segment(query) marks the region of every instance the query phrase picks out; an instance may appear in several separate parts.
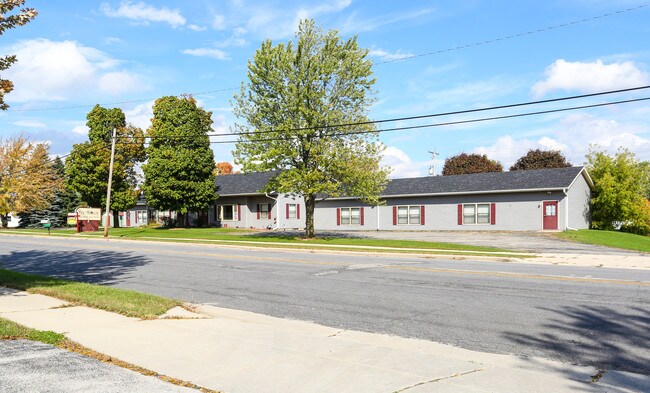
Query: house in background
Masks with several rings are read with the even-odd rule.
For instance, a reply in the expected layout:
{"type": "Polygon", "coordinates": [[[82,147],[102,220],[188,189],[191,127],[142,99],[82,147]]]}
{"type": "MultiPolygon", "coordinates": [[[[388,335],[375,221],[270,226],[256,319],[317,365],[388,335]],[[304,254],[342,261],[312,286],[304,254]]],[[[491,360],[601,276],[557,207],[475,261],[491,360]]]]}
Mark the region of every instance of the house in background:
{"type": "MultiPolygon", "coordinates": [[[[491,230],[526,231],[580,229],[590,227],[589,203],[593,183],[584,167],[565,168],[443,176],[396,179],[391,180],[382,194],[385,205],[377,206],[366,205],[354,197],[329,198],[319,201],[316,206],[314,220],[315,230],[491,230]]],[[[209,224],[224,227],[270,229],[304,229],[304,201],[299,197],[275,193],[267,194],[260,192],[276,172],[216,176],[216,187],[219,198],[211,213],[209,224]]]]}
{"type": "Polygon", "coordinates": [[[211,208],[208,224],[219,227],[267,229],[304,229],[305,225],[304,212],[304,202],[302,198],[296,196],[280,194],[276,192],[268,193],[260,192],[277,172],[260,172],[256,173],[221,175],[216,177],[215,181],[216,191],[219,197],[215,205],[211,208]]]}
{"type": "Polygon", "coordinates": [[[588,228],[590,223],[589,204],[593,183],[584,167],[563,168],[447,176],[432,176],[415,178],[393,179],[381,195],[386,205],[378,206],[363,205],[357,198],[329,198],[317,204],[314,220],[316,229],[325,230],[479,230],[531,231],[579,229],[588,228]]]}

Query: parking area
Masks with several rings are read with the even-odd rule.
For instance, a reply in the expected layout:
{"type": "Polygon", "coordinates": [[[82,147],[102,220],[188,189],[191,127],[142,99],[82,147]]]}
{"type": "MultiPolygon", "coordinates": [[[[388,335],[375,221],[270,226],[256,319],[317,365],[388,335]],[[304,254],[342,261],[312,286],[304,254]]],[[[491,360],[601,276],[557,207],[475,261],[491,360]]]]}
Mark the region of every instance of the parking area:
{"type": "Polygon", "coordinates": [[[511,232],[439,231],[366,231],[364,232],[346,232],[350,237],[359,236],[382,239],[431,241],[495,247],[519,251],[542,253],[573,254],[622,255],[645,255],[637,252],[616,249],[608,247],[591,245],[558,239],[550,233],[540,232],[511,232]]]}

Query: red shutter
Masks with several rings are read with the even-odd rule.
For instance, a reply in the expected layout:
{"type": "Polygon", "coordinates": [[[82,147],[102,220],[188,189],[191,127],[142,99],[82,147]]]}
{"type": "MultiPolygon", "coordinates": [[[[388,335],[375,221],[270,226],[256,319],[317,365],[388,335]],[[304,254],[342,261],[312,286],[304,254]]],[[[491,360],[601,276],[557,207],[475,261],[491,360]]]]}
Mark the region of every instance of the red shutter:
{"type": "Polygon", "coordinates": [[[490,217],[491,225],[495,225],[496,223],[496,205],[495,203],[491,203],[491,210],[490,217]]]}
{"type": "Polygon", "coordinates": [[[268,206],[267,215],[267,219],[271,219],[271,206],[272,206],[269,202],[268,206]]]}
{"type": "Polygon", "coordinates": [[[289,205],[287,202],[286,207],[286,219],[289,219],[289,205]]]}
{"type": "Polygon", "coordinates": [[[261,219],[261,211],[260,204],[257,204],[256,206],[257,214],[257,218],[258,220],[261,219]]]}
{"type": "Polygon", "coordinates": [[[237,207],[238,217],[238,221],[241,221],[242,220],[241,213],[241,205],[238,204],[237,207]]]}
{"type": "Polygon", "coordinates": [[[364,207],[361,207],[360,210],[360,225],[364,225],[364,207]]]}
{"type": "Polygon", "coordinates": [[[397,225],[397,206],[393,206],[393,225],[397,225]]]}
{"type": "Polygon", "coordinates": [[[136,210],[135,215],[135,223],[138,223],[138,215],[136,210]]]}
{"type": "Polygon", "coordinates": [[[218,213],[218,207],[216,204],[214,207],[214,220],[217,221],[219,220],[218,213]]]}
{"type": "Polygon", "coordinates": [[[425,206],[423,205],[421,205],[420,210],[421,208],[421,213],[420,217],[421,221],[421,225],[425,225],[425,206]]]}
{"type": "Polygon", "coordinates": [[[462,225],[463,221],[463,208],[462,204],[458,204],[458,225],[462,225]]]}
{"type": "Polygon", "coordinates": [[[340,226],[341,222],[341,215],[340,208],[337,208],[336,210],[336,214],[337,226],[340,226]]]}
{"type": "Polygon", "coordinates": [[[300,219],[300,204],[296,204],[296,218],[299,219],[300,219]]]}

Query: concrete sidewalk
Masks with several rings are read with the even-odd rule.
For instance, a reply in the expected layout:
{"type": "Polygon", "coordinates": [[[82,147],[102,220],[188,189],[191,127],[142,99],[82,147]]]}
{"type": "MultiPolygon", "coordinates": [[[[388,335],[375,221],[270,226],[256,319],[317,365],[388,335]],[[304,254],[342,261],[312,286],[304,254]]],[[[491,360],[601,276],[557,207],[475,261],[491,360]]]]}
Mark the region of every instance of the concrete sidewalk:
{"type": "Polygon", "coordinates": [[[172,318],[144,321],[86,307],[63,307],[66,303],[56,299],[0,288],[0,316],[33,328],[59,332],[82,345],[115,358],[179,379],[226,392],[544,392],[627,392],[650,391],[650,377],[614,371],[608,372],[594,384],[590,377],[598,372],[594,368],[569,365],[549,360],[482,353],[427,341],[353,331],[343,331],[306,322],[281,319],[262,315],[208,306],[197,306],[194,314],[180,309],[167,316],[172,318]]]}

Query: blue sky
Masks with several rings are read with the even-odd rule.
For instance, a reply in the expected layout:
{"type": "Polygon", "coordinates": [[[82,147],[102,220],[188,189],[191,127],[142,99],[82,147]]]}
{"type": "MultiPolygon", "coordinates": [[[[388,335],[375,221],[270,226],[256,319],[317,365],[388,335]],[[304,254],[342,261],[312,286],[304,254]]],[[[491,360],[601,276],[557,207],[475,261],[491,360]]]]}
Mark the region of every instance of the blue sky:
{"type": "MultiPolygon", "coordinates": [[[[49,141],[53,154],[64,154],[86,138],[85,116],[94,104],[123,108],[130,122],[147,129],[154,99],[164,95],[210,92],[194,95],[213,115],[215,133],[226,133],[235,120],[229,107],[233,91],[245,79],[246,63],[266,37],[278,42],[291,38],[300,18],[311,17],[325,29],[338,29],[345,38],[357,34],[361,46],[368,48],[375,63],[377,102],[370,111],[374,120],[469,109],[646,85],[650,85],[650,49],[647,44],[650,33],[650,8],[644,1],[564,0],[534,1],[366,1],[356,0],[300,1],[194,0],[190,1],[26,1],[40,13],[29,25],[6,32],[0,39],[0,54],[15,53],[20,61],[1,76],[13,80],[17,88],[5,98],[12,108],[0,114],[0,138],[23,134],[37,141],[49,141]],[[591,18],[587,21],[479,45],[473,44],[591,18]],[[402,58],[432,52],[440,52],[410,59],[402,58]]],[[[631,149],[640,159],[650,160],[650,102],[646,102],[496,121],[383,133],[380,138],[387,146],[383,163],[394,167],[393,177],[424,176],[432,163],[439,173],[444,158],[464,151],[484,153],[508,166],[530,148],[559,148],[574,164],[581,164],[591,142],[613,153],[620,145],[631,149]],[[435,149],[441,155],[433,162],[428,151],[435,149]]],[[[650,96],[649,90],[534,107],[538,110],[650,96]]],[[[469,119],[489,114],[468,115],[385,124],[390,127],[469,119]]],[[[216,161],[232,161],[232,145],[214,145],[216,161]]],[[[531,111],[533,107],[488,113],[498,115],[531,111]]]]}

